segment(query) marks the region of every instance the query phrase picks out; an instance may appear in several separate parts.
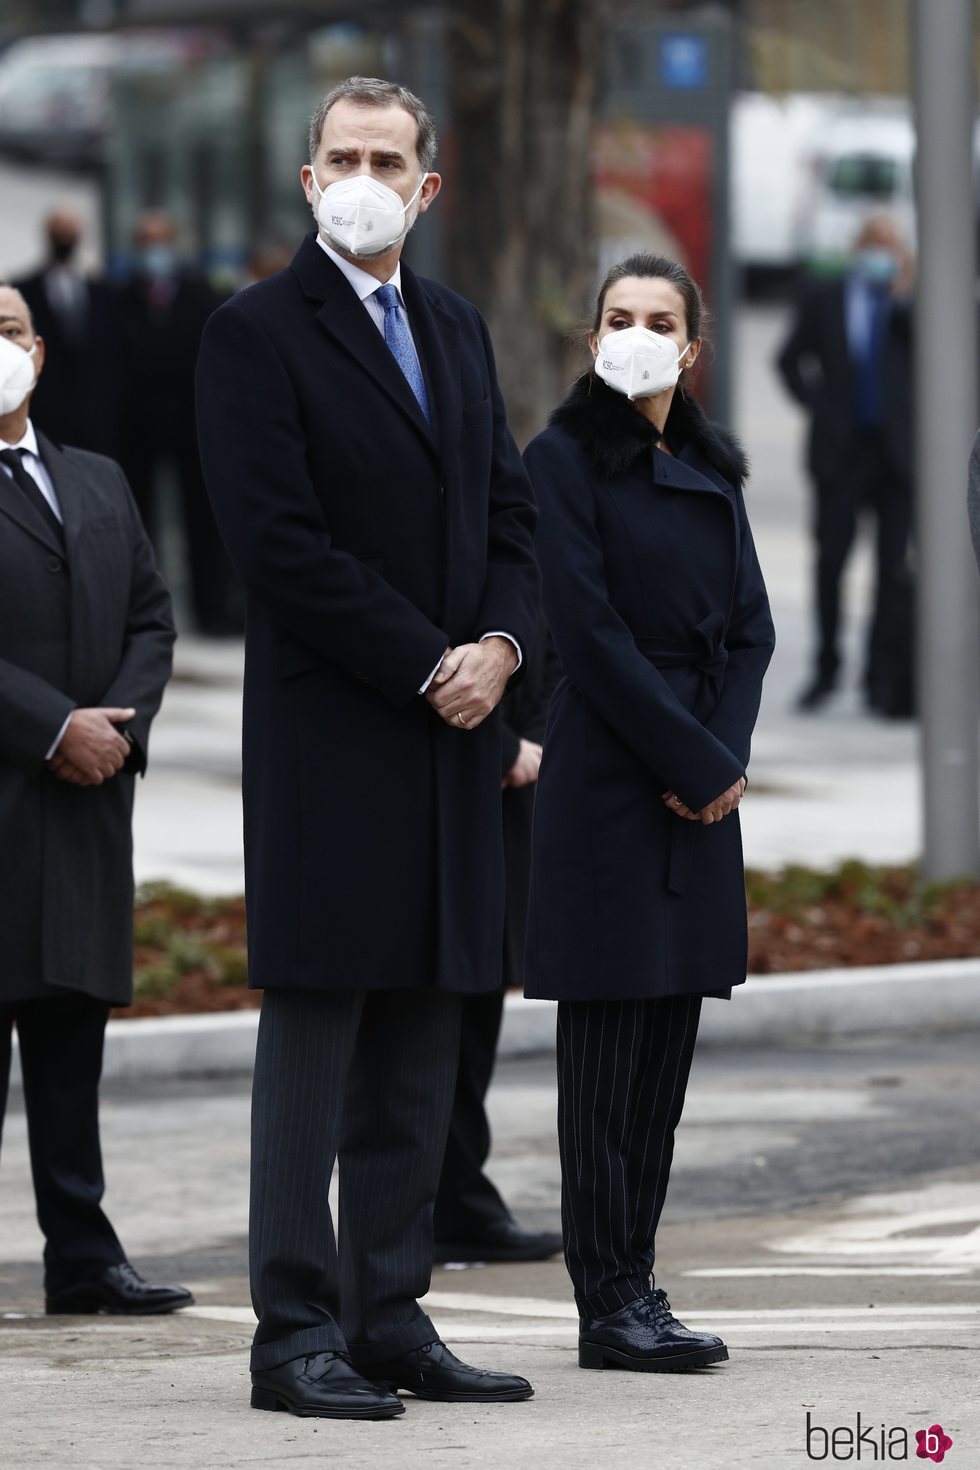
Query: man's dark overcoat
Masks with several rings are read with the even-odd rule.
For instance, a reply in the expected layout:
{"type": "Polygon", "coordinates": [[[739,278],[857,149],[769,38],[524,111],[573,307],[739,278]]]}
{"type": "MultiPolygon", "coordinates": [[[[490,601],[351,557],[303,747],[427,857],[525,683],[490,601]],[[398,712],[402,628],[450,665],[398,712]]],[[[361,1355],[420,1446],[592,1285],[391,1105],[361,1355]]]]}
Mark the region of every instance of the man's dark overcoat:
{"type": "Polygon", "coordinates": [[[402,292],[427,383],[431,429],[390,350],[343,274],[309,236],[288,269],[241,292],[215,312],[205,331],[198,368],[198,424],[203,465],[218,524],[247,593],[243,781],[251,986],[359,989],[428,985],[471,994],[499,985],[503,898],[500,795],[501,734],[497,715],[470,732],[447,727],[418,693],[446,648],[503,629],[528,648],[535,628],[537,587],[530,487],[506,423],[486,329],[476,309],[446,288],[402,268],[402,292]]]}
{"type": "Polygon", "coordinates": [[[537,538],[545,614],[566,674],[552,700],[536,799],[526,978],[528,996],[568,1000],[601,1000],[721,992],[745,980],[747,930],[742,853],[737,811],[709,827],[671,814],[660,798],[669,789],[698,811],[743,776],[774,638],[767,597],[746,516],[741,486],[747,468],[738,446],[678,391],[667,424],[668,453],[657,446],[657,432],[630,402],[589,373],[580,380],[524,455],[541,511],[537,538]]]}
{"type": "Polygon", "coordinates": [[[53,482],[64,520],[64,541],[6,475],[0,487],[0,941],[0,1002],[49,994],[51,988],[79,991],[118,1005],[131,1002],[133,890],[131,821],[135,774],[145,771],[150,727],[171,672],[174,631],[170,602],[123,474],[114,462],[89,452],[59,446],[38,433],[39,452],[53,482]],[[127,726],[134,748],[123,770],[99,787],[80,788],[59,780],[46,769],[45,757],[72,708],[93,706],[134,707],[138,714],[127,726]]]}

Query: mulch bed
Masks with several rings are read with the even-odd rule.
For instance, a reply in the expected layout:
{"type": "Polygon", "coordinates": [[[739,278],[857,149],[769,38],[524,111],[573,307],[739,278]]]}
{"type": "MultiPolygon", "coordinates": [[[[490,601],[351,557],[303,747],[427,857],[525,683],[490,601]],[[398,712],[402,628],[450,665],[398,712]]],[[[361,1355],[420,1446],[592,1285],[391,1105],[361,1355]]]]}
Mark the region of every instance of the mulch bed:
{"type": "MultiPolygon", "coordinates": [[[[923,885],[913,867],[877,867],[851,861],[827,873],[794,865],[777,874],[747,873],[750,939],[749,972],[761,974],[980,956],[980,885],[968,881],[923,885]]],[[[262,992],[247,990],[244,901],[241,897],[208,899],[163,883],[144,885],[137,894],[135,921],[135,1005],[115,1012],[119,1017],[141,1017],[251,1009],[259,1005],[262,992]]]]}

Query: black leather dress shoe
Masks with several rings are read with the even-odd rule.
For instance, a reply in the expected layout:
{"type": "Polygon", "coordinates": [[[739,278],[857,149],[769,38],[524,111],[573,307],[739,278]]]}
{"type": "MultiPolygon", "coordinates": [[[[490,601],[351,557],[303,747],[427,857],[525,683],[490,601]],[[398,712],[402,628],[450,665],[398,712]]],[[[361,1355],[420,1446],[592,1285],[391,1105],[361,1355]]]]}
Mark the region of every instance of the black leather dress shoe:
{"type": "Polygon", "coordinates": [[[404,1406],[396,1396],[362,1377],[344,1354],[327,1351],[296,1358],[272,1369],[252,1372],[251,1406],[257,1410],[286,1411],[298,1416],[373,1420],[397,1417],[405,1412],[404,1406]]]}
{"type": "Polygon", "coordinates": [[[545,1260],[563,1251],[561,1233],[550,1231],[534,1232],[523,1230],[513,1221],[503,1221],[498,1225],[490,1226],[478,1234],[463,1240],[436,1240],[434,1248],[435,1263],[520,1262],[545,1260]]]}
{"type": "Polygon", "coordinates": [[[659,1289],[608,1316],[581,1322],[579,1342],[579,1367],[590,1369],[617,1367],[646,1372],[671,1372],[682,1371],[728,1360],[728,1350],[721,1338],[696,1332],[683,1326],[672,1314],[665,1292],[659,1289]]]}
{"type": "Polygon", "coordinates": [[[46,1297],[46,1313],[50,1315],[89,1314],[150,1315],[167,1313],[193,1304],[194,1298],[187,1289],[172,1285],[154,1285],[146,1282],[127,1261],[106,1270],[97,1277],[65,1288],[46,1297]]]}
{"type": "Polygon", "coordinates": [[[477,1369],[463,1363],[438,1339],[387,1362],[365,1366],[364,1371],[377,1383],[393,1390],[406,1390],[421,1398],[449,1402],[503,1402],[524,1400],[533,1396],[533,1388],[527,1380],[519,1376],[477,1369]]]}

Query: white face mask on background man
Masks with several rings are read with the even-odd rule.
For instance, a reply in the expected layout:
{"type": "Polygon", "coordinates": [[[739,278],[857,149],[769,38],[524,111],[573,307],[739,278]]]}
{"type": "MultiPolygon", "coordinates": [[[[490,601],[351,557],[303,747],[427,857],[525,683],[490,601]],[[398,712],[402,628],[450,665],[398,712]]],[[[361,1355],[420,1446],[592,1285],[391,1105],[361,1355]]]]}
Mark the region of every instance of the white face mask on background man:
{"type": "Polygon", "coordinates": [[[409,211],[417,199],[428,175],[424,173],[415,192],[406,205],[394,190],[368,175],[362,175],[334,182],[322,191],[311,168],[313,187],[320,198],[314,212],[323,235],[337,248],[354,257],[367,258],[382,254],[403,240],[417,219],[417,209],[409,219],[409,211]]]}
{"type": "Polygon", "coordinates": [[[37,380],[35,360],[36,345],[27,350],[5,337],[0,337],[0,417],[15,412],[22,404],[34,387],[37,380]]]}
{"type": "Polygon", "coordinates": [[[690,342],[679,355],[676,344],[672,339],[640,325],[609,333],[599,341],[594,371],[603,381],[632,400],[661,393],[675,386],[679,378],[681,360],[690,349],[690,342]]]}

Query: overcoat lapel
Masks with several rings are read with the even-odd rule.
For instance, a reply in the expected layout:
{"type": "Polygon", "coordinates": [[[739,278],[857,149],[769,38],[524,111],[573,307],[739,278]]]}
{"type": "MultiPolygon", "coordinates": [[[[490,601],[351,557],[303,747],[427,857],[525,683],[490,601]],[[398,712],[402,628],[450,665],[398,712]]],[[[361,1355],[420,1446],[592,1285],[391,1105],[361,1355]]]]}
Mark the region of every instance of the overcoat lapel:
{"type": "Polygon", "coordinates": [[[84,515],[84,478],[67,460],[61,448],[43,434],[38,434],[38,444],[43,462],[52,480],[61,513],[65,544],[64,549],[70,564],[80,533],[84,515]]]}
{"type": "Polygon", "coordinates": [[[403,263],[402,268],[402,289],[413,333],[424,357],[436,406],[436,434],[447,476],[454,479],[455,456],[452,450],[458,442],[461,424],[461,402],[459,384],[459,324],[438,302],[429,300],[416,276],[403,263]]]}
{"type": "Polygon", "coordinates": [[[435,450],[435,441],[409,384],[382,336],[370,319],[365,308],[338,268],[317,244],[315,235],[310,235],[304,240],[292,262],[292,268],[307,296],[321,303],[316,315],[317,320],[332,341],[408,418],[431,449],[435,450]]]}

